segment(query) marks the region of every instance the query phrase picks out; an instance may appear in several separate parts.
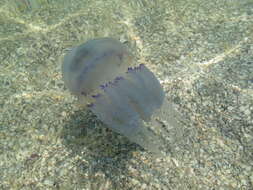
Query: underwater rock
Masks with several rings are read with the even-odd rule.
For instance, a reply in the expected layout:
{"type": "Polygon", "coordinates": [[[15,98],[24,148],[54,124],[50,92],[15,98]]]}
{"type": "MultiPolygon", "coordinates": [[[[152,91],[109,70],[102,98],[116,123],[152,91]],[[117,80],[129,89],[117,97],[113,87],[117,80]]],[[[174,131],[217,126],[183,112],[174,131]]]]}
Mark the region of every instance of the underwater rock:
{"type": "Polygon", "coordinates": [[[91,40],[82,45],[75,48],[65,56],[64,62],[62,67],[63,73],[63,80],[72,93],[78,96],[81,101],[103,122],[110,128],[119,133],[125,136],[132,141],[140,145],[144,148],[160,155],[162,152],[162,147],[163,143],[160,135],[163,135],[169,143],[173,143],[179,139],[182,133],[180,130],[179,115],[174,109],[171,103],[166,100],[164,90],[155,76],[145,65],[141,64],[135,67],[129,67],[132,63],[133,59],[131,55],[121,43],[111,38],[103,38],[101,39],[91,40]]]}

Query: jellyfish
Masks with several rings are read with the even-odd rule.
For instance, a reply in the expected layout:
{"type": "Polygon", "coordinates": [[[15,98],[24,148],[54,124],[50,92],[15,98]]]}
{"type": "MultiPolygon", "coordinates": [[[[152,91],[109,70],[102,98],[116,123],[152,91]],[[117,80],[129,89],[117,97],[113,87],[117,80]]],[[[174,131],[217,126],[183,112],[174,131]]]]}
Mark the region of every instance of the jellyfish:
{"type": "Polygon", "coordinates": [[[62,68],[63,74],[63,79],[66,85],[72,93],[78,97],[81,104],[85,105],[109,128],[116,132],[125,136],[131,141],[152,152],[161,155],[163,150],[163,139],[172,144],[182,137],[180,118],[180,114],[174,109],[173,104],[168,101],[164,91],[159,81],[154,74],[143,64],[133,64],[133,58],[125,46],[117,40],[110,38],[99,38],[101,39],[90,40],[82,45],[74,48],[65,56],[62,68]]]}

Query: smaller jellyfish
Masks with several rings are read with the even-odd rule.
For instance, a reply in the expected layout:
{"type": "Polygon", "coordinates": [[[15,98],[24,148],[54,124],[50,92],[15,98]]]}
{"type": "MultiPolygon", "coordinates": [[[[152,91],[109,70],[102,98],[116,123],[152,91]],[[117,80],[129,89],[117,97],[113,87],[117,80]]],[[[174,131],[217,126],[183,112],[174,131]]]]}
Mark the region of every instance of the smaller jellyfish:
{"type": "Polygon", "coordinates": [[[144,148],[161,156],[163,150],[167,148],[162,146],[168,143],[172,145],[182,139],[182,131],[180,114],[175,110],[173,106],[166,98],[165,93],[160,83],[153,73],[143,64],[133,67],[133,58],[124,45],[114,39],[108,38],[99,38],[101,39],[90,40],[84,44],[74,48],[66,55],[62,66],[63,78],[65,84],[73,94],[77,96],[80,104],[85,105],[109,128],[125,136],[130,140],[138,144],[144,148]],[[165,139],[167,143],[162,142],[165,139]]]}

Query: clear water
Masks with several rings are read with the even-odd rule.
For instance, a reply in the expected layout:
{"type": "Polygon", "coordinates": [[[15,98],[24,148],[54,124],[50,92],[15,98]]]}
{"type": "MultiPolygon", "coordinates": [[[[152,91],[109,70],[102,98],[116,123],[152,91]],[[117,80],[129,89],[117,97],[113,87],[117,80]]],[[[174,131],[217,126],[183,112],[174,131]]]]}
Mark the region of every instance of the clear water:
{"type": "Polygon", "coordinates": [[[252,0],[236,1],[221,0],[217,1],[198,0],[120,1],[112,0],[104,1],[88,1],[2,0],[0,4],[0,168],[1,189],[141,189],[191,189],[209,189],[213,188],[236,189],[252,187],[253,109],[253,46],[252,32],[253,24],[253,4],[252,0]],[[185,123],[183,130],[186,131],[187,137],[184,146],[168,143],[170,138],[163,134],[162,141],[166,147],[173,146],[173,150],[168,151],[166,158],[158,160],[150,154],[120,135],[106,130],[94,115],[78,107],[77,101],[64,86],[61,74],[61,66],[64,56],[69,49],[97,37],[111,37],[119,40],[127,46],[139,64],[143,63],[157,76],[165,90],[167,99],[176,105],[177,111],[181,113],[185,123]]]}

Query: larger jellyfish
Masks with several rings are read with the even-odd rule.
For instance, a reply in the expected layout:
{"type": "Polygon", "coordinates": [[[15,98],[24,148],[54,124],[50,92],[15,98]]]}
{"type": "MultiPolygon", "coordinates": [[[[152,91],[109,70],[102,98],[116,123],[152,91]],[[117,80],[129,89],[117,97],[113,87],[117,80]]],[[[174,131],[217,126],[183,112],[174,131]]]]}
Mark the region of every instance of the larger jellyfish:
{"type": "Polygon", "coordinates": [[[65,57],[62,68],[63,74],[63,79],[66,85],[72,93],[78,97],[80,103],[87,106],[101,121],[105,123],[107,127],[125,136],[130,140],[138,144],[149,151],[156,153],[161,154],[163,147],[162,136],[172,144],[176,141],[181,138],[182,133],[180,130],[179,115],[174,109],[171,103],[167,101],[163,89],[155,75],[144,65],[133,64],[134,60],[125,46],[117,40],[109,38],[102,38],[91,40],[71,50],[65,57]],[[134,67],[131,65],[138,65],[134,67]]]}

